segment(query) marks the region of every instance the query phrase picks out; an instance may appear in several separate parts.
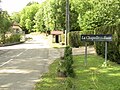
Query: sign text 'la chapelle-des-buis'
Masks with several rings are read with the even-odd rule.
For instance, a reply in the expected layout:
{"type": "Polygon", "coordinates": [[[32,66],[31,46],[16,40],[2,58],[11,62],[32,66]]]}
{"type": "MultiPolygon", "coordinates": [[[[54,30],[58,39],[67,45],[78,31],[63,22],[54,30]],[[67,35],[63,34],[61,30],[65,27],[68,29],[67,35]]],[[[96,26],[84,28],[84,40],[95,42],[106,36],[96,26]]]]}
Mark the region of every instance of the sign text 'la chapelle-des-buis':
{"type": "Polygon", "coordinates": [[[112,35],[110,34],[104,34],[106,35],[102,34],[98,34],[100,35],[81,35],[81,41],[96,41],[94,42],[99,41],[112,41],[112,35]]]}
{"type": "MultiPolygon", "coordinates": [[[[100,34],[96,35],[81,35],[81,41],[88,42],[92,42],[90,41],[96,42],[101,41],[105,42],[105,65],[108,65],[106,64],[107,62],[107,42],[113,41],[112,40],[112,35],[110,34],[100,34]]],[[[87,64],[87,43],[85,43],[85,62],[84,60],[85,63],[85,67],[87,64]]]]}

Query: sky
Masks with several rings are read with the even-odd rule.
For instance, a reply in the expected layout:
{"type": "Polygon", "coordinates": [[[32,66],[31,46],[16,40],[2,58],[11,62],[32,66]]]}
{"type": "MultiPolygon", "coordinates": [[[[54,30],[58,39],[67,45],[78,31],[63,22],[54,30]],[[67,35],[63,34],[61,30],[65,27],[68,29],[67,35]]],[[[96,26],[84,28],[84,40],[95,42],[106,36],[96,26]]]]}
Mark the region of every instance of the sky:
{"type": "Polygon", "coordinates": [[[2,8],[2,10],[8,11],[9,15],[10,14],[14,12],[18,12],[22,10],[30,1],[35,1],[40,3],[46,0],[0,0],[2,1],[0,5],[0,8],[2,8]]]}

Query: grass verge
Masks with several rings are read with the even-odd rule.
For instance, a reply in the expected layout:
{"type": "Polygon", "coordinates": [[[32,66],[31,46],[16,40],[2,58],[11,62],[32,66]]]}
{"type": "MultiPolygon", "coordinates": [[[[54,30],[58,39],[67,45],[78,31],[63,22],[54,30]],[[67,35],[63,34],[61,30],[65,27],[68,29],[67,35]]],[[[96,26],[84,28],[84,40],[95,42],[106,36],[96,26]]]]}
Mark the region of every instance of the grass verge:
{"type": "Polygon", "coordinates": [[[73,65],[76,75],[76,77],[75,78],[71,78],[69,81],[71,80],[71,82],[74,87],[74,89],[67,88],[70,83],[68,82],[68,78],[61,78],[57,77],[56,73],[56,69],[58,64],[59,59],[57,59],[54,63],[50,65],[49,69],[49,73],[44,74],[42,77],[41,81],[36,84],[36,86],[35,90],[120,90],[120,65],[117,64],[112,62],[108,62],[108,66],[107,67],[103,67],[102,65],[105,59],[95,55],[88,55],[88,62],[87,66],[84,66],[84,55],[79,55],[81,56],[74,56],[74,67],[73,65]]]}

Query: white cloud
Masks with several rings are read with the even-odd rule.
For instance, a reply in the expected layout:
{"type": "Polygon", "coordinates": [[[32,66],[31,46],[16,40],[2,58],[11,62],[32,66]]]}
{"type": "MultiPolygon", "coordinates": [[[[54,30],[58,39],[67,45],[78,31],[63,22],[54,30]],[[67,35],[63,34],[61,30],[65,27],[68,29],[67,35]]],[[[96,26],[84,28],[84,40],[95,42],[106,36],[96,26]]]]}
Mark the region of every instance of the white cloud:
{"type": "Polygon", "coordinates": [[[23,9],[27,4],[28,3],[31,1],[35,1],[40,3],[46,0],[2,0],[1,6],[3,10],[5,10],[9,12],[7,13],[17,12],[23,9]]]}

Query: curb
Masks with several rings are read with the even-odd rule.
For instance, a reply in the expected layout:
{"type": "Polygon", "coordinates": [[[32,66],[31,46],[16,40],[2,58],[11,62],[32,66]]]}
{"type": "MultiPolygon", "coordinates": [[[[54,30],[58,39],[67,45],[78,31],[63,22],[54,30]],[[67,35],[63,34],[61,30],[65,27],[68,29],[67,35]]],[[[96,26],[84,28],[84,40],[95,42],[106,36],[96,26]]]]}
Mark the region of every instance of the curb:
{"type": "Polygon", "coordinates": [[[20,44],[25,43],[23,42],[14,42],[14,43],[2,44],[0,44],[0,47],[10,46],[20,44]]]}

